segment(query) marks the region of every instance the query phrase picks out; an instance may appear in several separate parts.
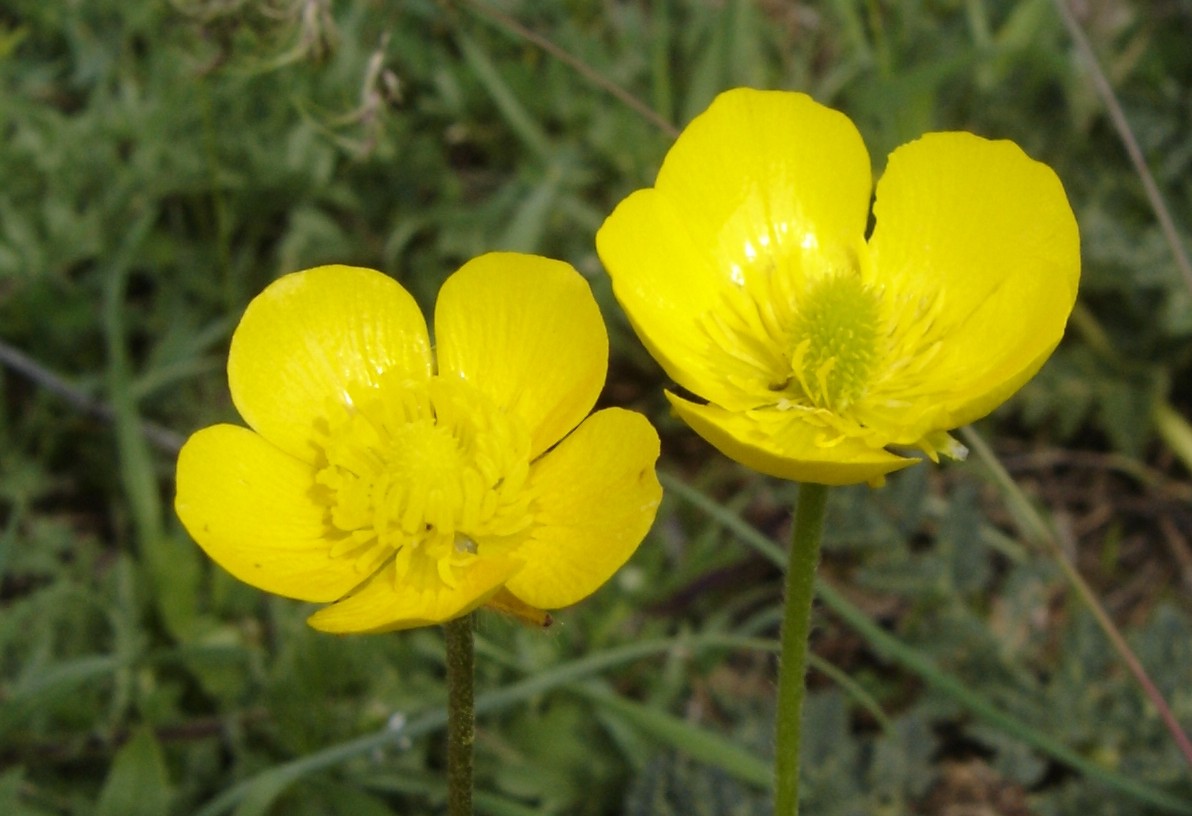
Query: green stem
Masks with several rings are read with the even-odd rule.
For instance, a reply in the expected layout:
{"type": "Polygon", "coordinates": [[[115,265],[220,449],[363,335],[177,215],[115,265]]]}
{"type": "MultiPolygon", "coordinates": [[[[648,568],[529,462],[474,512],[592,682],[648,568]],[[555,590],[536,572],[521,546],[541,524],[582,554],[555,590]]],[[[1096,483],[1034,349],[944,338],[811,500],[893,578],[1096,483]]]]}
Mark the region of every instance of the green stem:
{"type": "Polygon", "coordinates": [[[448,697],[447,758],[448,816],[473,816],[473,754],[475,714],[474,703],[474,649],[472,615],[470,614],[445,623],[446,661],[448,697]]]}
{"type": "Polygon", "coordinates": [[[791,550],[788,562],[778,687],[775,766],[775,816],[798,816],[799,765],[802,717],[812,601],[814,597],[815,576],[819,558],[827,491],[824,485],[806,483],[800,485],[795,515],[791,550]]]}

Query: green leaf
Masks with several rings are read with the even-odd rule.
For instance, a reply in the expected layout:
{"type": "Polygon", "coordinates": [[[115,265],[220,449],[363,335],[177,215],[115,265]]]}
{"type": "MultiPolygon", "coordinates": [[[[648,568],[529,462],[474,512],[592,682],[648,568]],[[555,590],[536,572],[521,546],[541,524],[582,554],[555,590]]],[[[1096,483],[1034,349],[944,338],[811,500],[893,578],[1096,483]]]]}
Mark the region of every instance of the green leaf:
{"type": "Polygon", "coordinates": [[[24,801],[21,793],[26,786],[24,778],[24,769],[17,767],[9,770],[0,775],[0,812],[8,816],[52,816],[52,812],[35,806],[24,801]]]}
{"type": "Polygon", "coordinates": [[[149,728],[140,728],[117,753],[101,792],[95,816],[162,816],[170,811],[171,794],[167,768],[157,740],[149,728]]]}
{"type": "Polygon", "coordinates": [[[475,40],[461,30],[456,32],[456,41],[464,58],[491,97],[498,110],[510,128],[523,142],[530,151],[542,158],[549,158],[552,152],[550,140],[540,126],[519,100],[517,93],[511,88],[486,50],[475,40]]]}
{"type": "Polygon", "coordinates": [[[573,690],[605,708],[616,712],[643,730],[694,758],[723,770],[740,780],[764,789],[771,785],[773,772],[768,763],[760,759],[725,737],[687,722],[665,712],[629,700],[593,685],[576,685],[573,690]]]}
{"type": "MultiPolygon", "coordinates": [[[[986,696],[937,666],[932,659],[882,628],[821,577],[817,582],[817,597],[825,606],[868,641],[880,655],[895,661],[983,721],[1077,771],[1093,781],[1139,801],[1149,803],[1167,812],[1192,814],[1192,802],[1132,777],[1117,772],[1093,761],[1049,734],[1003,711],[986,696]]],[[[771,540],[730,510],[692,488],[686,488],[681,495],[742,540],[778,565],[785,566],[786,554],[771,540]]],[[[970,431],[965,436],[966,443],[984,457],[981,440],[970,431]]],[[[676,480],[663,478],[663,485],[670,491],[676,480]]]]}
{"type": "Polygon", "coordinates": [[[21,684],[0,706],[0,737],[33,714],[48,707],[53,700],[60,699],[91,680],[108,675],[121,665],[122,660],[110,655],[94,655],[54,665],[43,673],[22,678],[21,684]]]}

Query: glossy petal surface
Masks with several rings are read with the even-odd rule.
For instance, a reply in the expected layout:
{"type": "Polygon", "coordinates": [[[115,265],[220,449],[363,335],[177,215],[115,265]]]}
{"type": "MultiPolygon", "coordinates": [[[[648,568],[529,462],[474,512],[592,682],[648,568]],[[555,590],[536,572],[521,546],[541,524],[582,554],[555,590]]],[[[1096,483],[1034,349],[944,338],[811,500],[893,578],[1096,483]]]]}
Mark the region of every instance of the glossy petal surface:
{"type": "Polygon", "coordinates": [[[396,582],[392,568],[382,568],[357,591],[345,599],[321,609],[308,619],[309,626],[322,631],[337,633],[375,633],[442,623],[472,611],[484,603],[520,566],[518,562],[505,558],[483,558],[477,560],[455,587],[444,586],[428,575],[422,581],[416,576],[396,582]]]}
{"type": "Polygon", "coordinates": [[[306,601],[324,602],[338,599],[369,576],[355,572],[350,565],[332,558],[323,508],[310,498],[316,487],[312,467],[278,449],[250,430],[230,425],[217,425],[199,431],[189,439],[178,456],[175,509],[190,534],[214,561],[239,579],[268,592],[306,601]]]}
{"type": "Polygon", "coordinates": [[[840,485],[868,482],[879,483],[886,474],[914,464],[917,460],[898,456],[879,448],[874,449],[852,439],[824,440],[825,430],[776,411],[730,412],[713,405],[697,404],[668,393],[668,397],[677,414],[701,436],[728,457],[759,472],[779,478],[830,485],[840,485]]]}
{"type": "Polygon", "coordinates": [[[537,523],[528,539],[517,551],[526,564],[507,584],[508,589],[532,607],[552,609],[573,604],[592,593],[629,559],[652,524],[662,493],[654,469],[660,446],[656,432],[641,415],[618,409],[607,409],[594,414],[535,465],[530,478],[535,501],[537,523]]]}
{"type": "Polygon", "coordinates": [[[935,325],[911,352],[933,353],[933,364],[918,376],[901,382],[896,376],[883,386],[907,399],[938,404],[946,411],[939,421],[953,428],[983,416],[1007,398],[1038,370],[1060,339],[1076,297],[1080,265],[1078,228],[1060,181],[1049,167],[1029,158],[1012,142],[986,140],[968,133],[934,133],[896,149],[878,186],[875,206],[876,226],[871,243],[874,272],[891,299],[909,304],[929,304],[935,325]]]}
{"type": "Polygon", "coordinates": [[[280,277],[250,303],[232,339],[228,365],[229,386],[234,404],[247,423],[268,440],[293,455],[312,462],[315,452],[311,445],[316,423],[327,415],[330,402],[346,402],[349,388],[374,385],[385,372],[398,372],[423,381],[431,374],[431,354],[425,321],[414,300],[396,281],[376,271],[346,266],[325,266],[280,277]]]}
{"type": "Polygon", "coordinates": [[[654,187],[632,194],[615,209],[597,234],[597,248],[613,282],[616,295],[646,346],[678,383],[712,401],[736,409],[752,402],[747,392],[782,362],[782,350],[750,342],[719,325],[721,316],[736,312],[734,318],[755,323],[768,319],[754,307],[757,300],[784,295],[807,278],[823,274],[825,265],[848,263],[865,230],[871,183],[868,154],[856,128],[846,117],[800,94],[739,89],[722,94],[685,129],[666,157],[654,187]]]}
{"type": "Polygon", "coordinates": [[[550,616],[506,588],[522,571],[535,599],[572,602],[595,590],[637,547],[653,519],[659,488],[653,473],[659,440],[643,417],[620,411],[602,412],[568,436],[590,411],[604,382],[608,337],[586,280],[564,262],[502,252],[477,258],[449,279],[439,296],[438,372],[432,364],[427,328],[412,299],[396,282],[373,270],[328,266],[283,277],[251,303],[233,338],[228,370],[232,396],[253,429],[220,424],[194,433],[178,457],[176,509],[188,531],[216,562],[240,579],[264,590],[307,601],[333,602],[309,618],[310,625],[331,633],[378,632],[441,623],[486,605],[542,626],[550,616]],[[600,547],[546,546],[585,529],[602,531],[600,547]],[[548,573],[566,584],[541,590],[548,573]],[[621,484],[630,467],[637,482],[621,484]],[[621,509],[608,504],[624,499],[632,503],[621,509]]]}
{"type": "Polygon", "coordinates": [[[634,192],[619,205],[597,235],[597,248],[613,282],[614,292],[642,341],[674,380],[697,399],[670,398],[680,417],[725,454],[759,471],[784,478],[828,484],[872,483],[916,460],[900,455],[916,447],[931,459],[964,452],[945,432],[987,414],[1031,378],[1059,342],[1076,296],[1080,265],[1078,229],[1058,177],[1010,142],[994,142],[966,133],[932,133],[895,151],[877,188],[873,239],[865,239],[870,180],[867,154],[851,121],[801,94],[740,89],[723,94],[680,135],[665,160],[654,187],[634,192]]]}
{"type": "Polygon", "coordinates": [[[536,457],[575,427],[592,408],[605,381],[609,343],[602,319],[587,283],[572,267],[560,261],[513,253],[489,253],[470,261],[444,284],[435,307],[435,327],[439,372],[443,376],[457,375],[488,395],[496,404],[521,416],[531,434],[531,457],[536,457]]]}

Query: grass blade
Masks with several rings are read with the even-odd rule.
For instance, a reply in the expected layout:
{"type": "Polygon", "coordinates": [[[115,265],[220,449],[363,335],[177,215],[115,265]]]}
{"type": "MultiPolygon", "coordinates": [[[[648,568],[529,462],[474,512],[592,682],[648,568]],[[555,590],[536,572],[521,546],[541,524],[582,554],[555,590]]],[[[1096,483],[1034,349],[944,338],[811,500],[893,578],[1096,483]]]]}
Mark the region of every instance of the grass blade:
{"type": "MultiPolygon", "coordinates": [[[[218,816],[234,808],[237,816],[262,816],[275,799],[289,786],[306,775],[331,768],[358,756],[438,731],[446,725],[445,709],[435,708],[379,732],[332,746],[304,757],[273,767],[235,785],[197,811],[195,816],[218,816]]],[[[625,663],[674,650],[694,651],[731,646],[733,639],[718,635],[651,640],[603,651],[546,670],[506,687],[477,695],[475,708],[477,716],[507,709],[543,693],[587,679],[625,663]]]]}
{"type": "MultiPolygon", "coordinates": [[[[880,653],[917,675],[929,685],[949,697],[973,715],[1080,773],[1091,781],[1172,813],[1192,814],[1192,803],[1099,765],[1029,725],[1001,711],[990,701],[959,680],[936,667],[932,660],[884,630],[821,578],[817,582],[817,594],[821,601],[880,653]]],[[[666,489],[697,507],[712,519],[779,566],[785,568],[786,554],[773,542],[734,513],[693,488],[666,474],[660,474],[660,479],[666,489]]]]}
{"type": "Polygon", "coordinates": [[[634,726],[701,762],[721,769],[738,779],[762,789],[769,789],[773,782],[773,772],[768,762],[758,758],[729,739],[658,709],[627,699],[594,684],[582,684],[571,687],[574,692],[590,701],[622,716],[634,726]]]}
{"type": "Polygon", "coordinates": [[[461,30],[456,33],[456,41],[464,58],[488,93],[511,129],[533,153],[545,160],[550,158],[552,151],[548,137],[521,103],[488,55],[475,40],[461,30]]]}

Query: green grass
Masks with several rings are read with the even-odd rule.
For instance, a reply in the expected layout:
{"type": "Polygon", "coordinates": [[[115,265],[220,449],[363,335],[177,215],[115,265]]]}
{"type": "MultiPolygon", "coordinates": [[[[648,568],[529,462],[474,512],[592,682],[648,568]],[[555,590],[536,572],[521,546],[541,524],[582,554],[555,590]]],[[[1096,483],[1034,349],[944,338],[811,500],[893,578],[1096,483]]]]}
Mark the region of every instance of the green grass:
{"type": "MultiPolygon", "coordinates": [[[[1081,224],[1084,265],[1080,304],[1064,343],[1040,375],[979,429],[1010,472],[1012,489],[981,461],[895,474],[886,488],[834,490],[829,507],[805,742],[805,811],[818,814],[938,814],[959,801],[962,771],[988,779],[988,795],[1044,815],[1192,813],[1192,771],[1039,534],[1040,522],[1087,580],[1185,727],[1192,727],[1192,488],[1187,417],[1192,401],[1192,296],[1149,196],[1052,0],[793,3],[737,0],[505,2],[496,16],[471,2],[274,0],[267,3],[11,0],[0,12],[0,769],[0,814],[433,814],[444,801],[442,639],[438,630],[338,639],[306,629],[304,605],[263,596],[210,566],[171,514],[173,450],[189,431],[234,417],[222,371],[229,334],[248,300],[278,274],[331,261],[374,266],[398,278],[426,307],[444,278],[471,256],[493,249],[528,250],[568,260],[590,278],[613,336],[613,366],[605,401],[647,411],[662,431],[668,491],[656,527],[625,571],[546,633],[483,616],[478,628],[478,811],[487,814],[766,814],[780,558],[794,489],[727,463],[665,413],[662,374],[633,338],[594,253],[593,233],[617,200],[651,180],[671,138],[657,120],[683,125],[719,91],[741,84],[805,90],[857,121],[879,174],[889,149],[928,130],[961,129],[1012,139],[1060,173],[1081,224]],[[511,19],[569,56],[547,52],[511,19]]],[[[1191,18],[1176,4],[1107,0],[1081,19],[1185,246],[1192,221],[1191,18]]]]}

